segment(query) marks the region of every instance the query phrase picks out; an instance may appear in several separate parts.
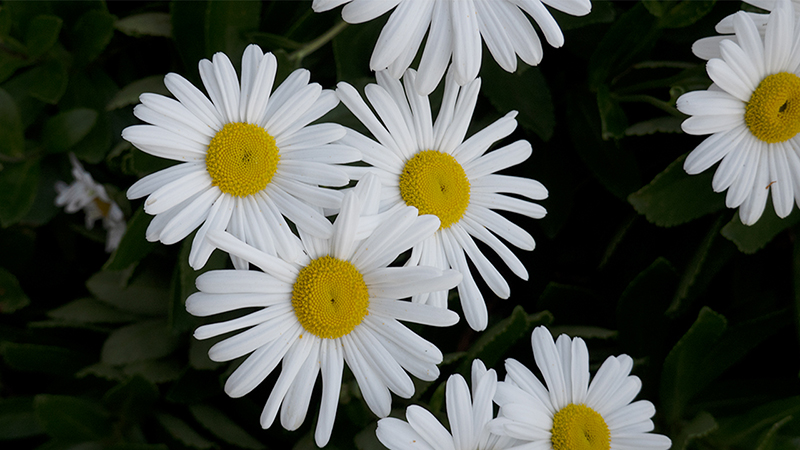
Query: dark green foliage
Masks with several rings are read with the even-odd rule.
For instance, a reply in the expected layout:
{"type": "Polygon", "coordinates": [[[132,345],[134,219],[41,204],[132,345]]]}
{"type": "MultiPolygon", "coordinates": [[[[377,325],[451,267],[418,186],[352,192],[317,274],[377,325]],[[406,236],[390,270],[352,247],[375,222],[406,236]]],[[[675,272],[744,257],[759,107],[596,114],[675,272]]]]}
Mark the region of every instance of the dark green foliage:
{"type": "MultiPolygon", "coordinates": [[[[197,62],[225,51],[238,71],[243,49],[252,42],[277,56],[276,86],[296,68],[305,68],[325,90],[347,81],[360,91],[375,79],[368,62],[389,13],[363,24],[343,24],[340,9],[314,14],[310,2],[223,1],[119,2],[91,1],[0,2],[0,448],[50,450],[312,449],[321,389],[318,378],[304,425],[290,433],[277,422],[264,431],[258,420],[280,368],[244,398],[228,398],[223,383],[244,358],[222,363],[209,360],[208,349],[230,334],[198,342],[192,335],[198,326],[237,317],[251,309],[201,319],[186,312],[185,299],[196,291],[196,278],[206,271],[232,267],[227,254],[216,250],[201,271],[187,265],[193,235],[171,246],[145,240],[152,217],[144,212],[142,199],[126,200],[126,191],[134,182],[176,162],[147,155],[121,138],[122,129],[141,122],[131,113],[143,92],[170,95],[163,82],[165,73],[178,73],[203,90],[197,62]],[[72,182],[68,153],[74,153],[94,179],[103,185],[125,214],[127,230],[115,252],[104,253],[105,230],[100,222],[86,230],[83,212],[68,214],[54,204],[56,181],[72,182]]],[[[608,355],[630,354],[643,387],[639,397],[656,405],[655,431],[670,436],[675,450],[784,450],[797,448],[800,437],[800,273],[799,212],[778,219],[770,202],[758,223],[746,227],[711,187],[715,167],[695,176],[685,173],[682,162],[704,137],[683,135],[676,100],[681,94],[710,86],[704,62],[690,54],[694,40],[715,34],[714,25],[731,12],[755,9],[739,2],[653,1],[594,1],[591,13],[580,18],[553,12],[566,38],[563,48],[544,47],[544,58],[536,68],[518,61],[518,71],[506,74],[484,50],[480,94],[468,136],[515,109],[518,128],[493,149],[521,140],[530,141],[534,156],[502,173],[540,180],[548,187],[547,217],[539,221],[502,213],[537,240],[533,253],[512,249],[528,270],[527,280],[517,279],[492,252],[485,252],[511,286],[510,299],[498,299],[478,280],[489,310],[488,330],[474,333],[463,320],[447,329],[408,325],[444,352],[440,377],[432,382],[418,381],[412,399],[392,398],[392,416],[402,417],[408,404],[419,404],[445,418],[445,382],[452,373],[468,374],[475,357],[504,377],[504,360],[513,357],[537,372],[530,346],[530,332],[539,325],[586,340],[593,374],[608,355]]],[[[367,408],[351,372],[345,368],[336,425],[328,449],[380,450],[374,431],[377,419],[367,408]]],[[[368,132],[342,105],[322,119],[368,132]]],[[[441,86],[430,97],[435,119],[443,90],[441,86]]],[[[461,314],[456,297],[449,305],[461,314]]]]}

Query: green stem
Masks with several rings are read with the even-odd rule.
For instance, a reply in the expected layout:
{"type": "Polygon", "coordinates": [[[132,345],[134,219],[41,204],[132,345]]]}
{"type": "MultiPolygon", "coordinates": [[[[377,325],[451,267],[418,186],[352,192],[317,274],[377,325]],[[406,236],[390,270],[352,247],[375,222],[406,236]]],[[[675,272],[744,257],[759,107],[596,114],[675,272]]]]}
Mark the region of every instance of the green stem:
{"type": "Polygon", "coordinates": [[[650,104],[675,117],[685,118],[686,116],[669,103],[648,95],[639,94],[641,95],[625,95],[615,96],[618,102],[642,102],[650,104]]]}
{"type": "Polygon", "coordinates": [[[323,34],[312,41],[307,43],[302,47],[289,55],[288,59],[294,62],[299,62],[304,58],[320,48],[321,47],[326,44],[347,27],[347,23],[343,21],[339,21],[339,22],[323,34]]]}

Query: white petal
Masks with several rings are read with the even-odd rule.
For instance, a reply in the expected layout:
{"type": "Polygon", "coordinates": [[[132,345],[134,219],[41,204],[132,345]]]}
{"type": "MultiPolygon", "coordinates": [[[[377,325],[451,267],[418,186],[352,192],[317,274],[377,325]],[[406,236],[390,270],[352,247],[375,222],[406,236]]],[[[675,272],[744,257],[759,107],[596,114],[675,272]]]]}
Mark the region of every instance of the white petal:
{"type": "Polygon", "coordinates": [[[398,320],[434,326],[450,326],[458,322],[458,316],[455,312],[430,306],[413,303],[405,301],[375,298],[371,298],[370,303],[369,310],[375,314],[390,317],[398,320]]]}
{"type": "Polygon", "coordinates": [[[338,340],[323,339],[320,348],[320,365],[322,381],[322,394],[318,420],[315,432],[315,441],[318,447],[324,447],[330,439],[340,395],[342,374],[344,363],[342,346],[338,340]]]}
{"type": "MultiPolygon", "coordinates": [[[[451,20],[448,2],[438,1],[434,5],[428,39],[420,61],[418,76],[414,84],[418,94],[426,96],[434,90],[441,80],[450,61],[452,53],[453,26],[451,20]]],[[[406,90],[410,91],[407,85],[406,90]]]]}
{"type": "Polygon", "coordinates": [[[481,40],[477,16],[477,12],[472,0],[450,0],[451,18],[454,30],[453,37],[454,48],[453,50],[452,69],[455,75],[455,79],[459,85],[463,85],[476,78],[480,69],[481,59],[481,40]]]}
{"type": "Polygon", "coordinates": [[[298,323],[280,338],[257,350],[252,354],[233,372],[226,382],[224,390],[232,398],[242,397],[254,389],[272,372],[297,338],[302,326],[298,323]]]}

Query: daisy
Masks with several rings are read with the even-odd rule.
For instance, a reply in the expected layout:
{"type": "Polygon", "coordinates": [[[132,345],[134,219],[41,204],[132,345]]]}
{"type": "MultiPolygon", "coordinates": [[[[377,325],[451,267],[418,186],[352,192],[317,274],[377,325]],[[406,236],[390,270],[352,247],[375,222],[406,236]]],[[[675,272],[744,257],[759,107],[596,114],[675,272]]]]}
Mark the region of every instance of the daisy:
{"type": "MultiPolygon", "coordinates": [[[[231,61],[222,53],[215,54],[212,61],[200,60],[199,71],[210,100],[184,78],[174,73],[166,74],[165,84],[178,101],[156,94],[143,94],[133,113],[149,125],[135,125],[123,130],[122,136],[144,152],[180,163],[141,179],[127,191],[130,199],[148,196],[144,206],[146,212],[155,216],[147,230],[146,239],[171,244],[181,240],[199,226],[188,261],[195,270],[204,265],[214,248],[205,238],[211,230],[224,230],[263,251],[290,259],[300,255],[300,247],[284,216],[301,229],[320,237],[330,237],[331,225],[317,207],[338,209],[342,193],[319,186],[344,186],[350,181],[337,164],[360,160],[357,150],[329,144],[344,135],[344,128],[335,124],[308,125],[339,104],[335,94],[309,81],[309,71],[297,69],[271,94],[277,66],[276,58],[270,53],[264,54],[257,45],[249,45],[243,54],[241,87],[231,61]]],[[[247,268],[244,261],[233,257],[236,268],[247,268]]]]}
{"type": "Polygon", "coordinates": [[[418,336],[398,321],[403,321],[435,326],[449,326],[458,322],[458,315],[451,311],[396,299],[434,290],[448,289],[456,285],[462,276],[458,272],[430,267],[386,267],[402,252],[434,232],[440,223],[434,216],[418,216],[416,209],[409,207],[397,211],[384,221],[375,221],[381,184],[373,177],[368,177],[344,196],[341,211],[334,222],[332,239],[322,239],[300,231],[305,256],[298,261],[286,261],[257,250],[228,234],[217,231],[209,233],[209,239],[221,249],[249,261],[264,271],[246,270],[211,271],[198,277],[197,286],[200,291],[187,298],[186,308],[192,315],[206,316],[243,308],[258,308],[255,312],[224,322],[199,327],[193,335],[198,339],[205,339],[245,328],[249,329],[215,344],[208,353],[213,361],[227,361],[250,354],[226,381],[225,392],[232,397],[242,397],[261,383],[282,360],[282,368],[261,416],[261,427],[271,427],[280,407],[280,422],[287,430],[296,430],[304,420],[318,373],[322,375],[322,398],[315,436],[317,446],[324,446],[329,440],[339,399],[343,365],[349,366],[370,409],[380,417],[388,416],[391,406],[390,391],[404,398],[410,398],[415,386],[406,371],[425,381],[436,380],[443,355],[434,345],[418,336]]]}
{"type": "Polygon", "coordinates": [[[409,406],[406,411],[407,422],[396,418],[385,418],[378,421],[377,436],[380,442],[391,450],[417,449],[422,450],[495,450],[508,449],[518,441],[510,438],[494,435],[489,432],[489,423],[494,417],[492,400],[495,394],[497,383],[497,375],[493,369],[487,370],[480,360],[474,360],[472,367],[472,392],[460,374],[451,375],[446,384],[446,409],[452,434],[428,411],[416,405],[409,406]]]}
{"type": "Polygon", "coordinates": [[[792,211],[794,199],[800,200],[800,68],[800,29],[796,30],[791,4],[785,0],[770,14],[764,42],[760,37],[752,19],[744,12],[737,13],[733,19],[738,44],[729,39],[721,42],[722,58],[709,60],[707,71],[714,84],[707,90],[686,93],[677,100],[679,111],[692,116],[681,124],[685,133],[697,135],[712,134],[685,159],[684,168],[690,174],[701,173],[722,159],[711,182],[715,192],[727,190],[726,205],[730,208],[739,207],[739,216],[743,224],[753,225],[763,213],[770,190],[775,211],[779,217],[785,217],[792,211]]]}
{"type": "Polygon", "coordinates": [[[583,339],[561,335],[555,343],[549,331],[542,326],[536,328],[532,335],[532,344],[535,360],[544,378],[547,387],[526,367],[514,359],[506,359],[507,376],[505,382],[499,382],[494,400],[501,407],[497,418],[490,425],[492,432],[521,440],[524,444],[512,448],[546,450],[607,450],[612,449],[667,450],[671,445],[670,438],[649,432],[655,428],[650,418],[656,413],[653,404],[645,399],[631,403],[642,387],[638,377],[629,375],[633,362],[629,355],[611,356],[606,359],[590,384],[588,351],[583,339]]]}
{"type": "Polygon", "coordinates": [[[504,71],[515,72],[518,57],[527,64],[536,65],[542,60],[543,50],[539,37],[525,13],[532,17],[550,45],[557,48],[564,44],[564,35],[545,5],[574,16],[582,16],[591,12],[591,0],[392,0],[384,1],[362,0],[314,0],[312,7],[316,12],[326,11],[348,2],[342,11],[343,20],[350,23],[362,23],[376,18],[396,7],[380,34],[370,61],[371,71],[388,70],[392,77],[399,79],[414,59],[427,31],[428,37],[419,65],[419,75],[416,81],[417,91],[425,95],[431,93],[439,83],[452,58],[456,80],[460,86],[478,77],[482,55],[481,40],[504,71]]]}
{"type": "MultiPolygon", "coordinates": [[[[721,57],[720,46],[721,41],[726,40],[732,40],[736,42],[733,24],[735,13],[724,18],[716,25],[715,30],[722,35],[708,37],[700,39],[693,44],[692,51],[696,56],[702,59],[707,60],[721,57]]],[[[761,37],[764,38],[769,15],[765,14],[747,12],[755,24],[761,37]]],[[[777,4],[777,0],[744,0],[744,2],[768,11],[772,11],[777,4]]],[[[794,6],[795,20],[797,21],[800,15],[800,0],[791,0],[794,6]]]]}
{"type": "Polygon", "coordinates": [[[57,195],[55,201],[56,206],[63,207],[67,213],[73,213],[82,209],[85,214],[85,227],[91,230],[98,219],[102,219],[103,226],[107,231],[105,248],[106,252],[110,252],[117,248],[126,230],[126,224],[123,213],[119,206],[111,199],[102,185],[94,181],[90,173],[85,170],[75,155],[70,152],[69,157],[72,167],[72,173],[75,180],[68,185],[62,181],[56,181],[55,188],[57,195]]]}
{"type": "MultiPolygon", "coordinates": [[[[523,250],[533,250],[535,243],[530,234],[493,210],[504,210],[536,218],[543,218],[547,212],[542,206],[500,193],[510,193],[536,200],[546,199],[548,192],[540,182],[531,179],[495,174],[500,170],[521,163],[531,155],[531,144],[521,140],[486,154],[493,143],[511,134],[516,127],[515,110],[464,141],[478,94],[481,79],[476,79],[461,88],[455,81],[452,71],[447,75],[444,96],[438,116],[433,122],[428,97],[417,92],[415,86],[416,71],[409,69],[403,80],[404,86],[384,71],[376,74],[378,84],[368,85],[364,92],[378,114],[379,120],[352,86],[346,83],[339,83],[337,93],[342,101],[379,141],[374,141],[350,129],[339,143],[361,149],[364,161],[374,167],[348,167],[350,177],[357,179],[365,172],[375,172],[384,185],[380,208],[385,211],[409,205],[414,206],[423,214],[435,214],[442,223],[436,234],[414,246],[409,263],[456,269],[464,274],[458,290],[465,316],[472,329],[481,330],[487,327],[488,315],[483,297],[474,280],[467,262],[467,255],[483,279],[497,296],[507,299],[510,294],[508,283],[477,246],[473,237],[488,245],[517,276],[527,280],[527,271],[522,263],[495,234],[523,250]]],[[[416,296],[413,301],[426,302],[441,307],[447,307],[447,292],[416,296]]]]}

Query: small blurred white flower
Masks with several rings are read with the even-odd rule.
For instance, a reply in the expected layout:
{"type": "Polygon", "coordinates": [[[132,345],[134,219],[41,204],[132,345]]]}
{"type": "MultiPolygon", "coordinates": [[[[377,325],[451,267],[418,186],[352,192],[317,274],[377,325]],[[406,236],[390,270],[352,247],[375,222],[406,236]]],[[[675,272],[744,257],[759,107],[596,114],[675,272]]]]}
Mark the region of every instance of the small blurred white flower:
{"type": "Polygon", "coordinates": [[[97,219],[102,219],[103,225],[107,232],[105,250],[110,252],[117,248],[126,229],[126,223],[120,207],[110,198],[102,185],[94,181],[92,177],[82,166],[75,155],[70,153],[69,157],[72,165],[72,173],[75,179],[70,185],[60,181],[56,182],[55,187],[58,194],[55,200],[56,205],[64,208],[67,213],[74,213],[82,209],[85,214],[85,224],[87,229],[92,229],[97,219]]]}

